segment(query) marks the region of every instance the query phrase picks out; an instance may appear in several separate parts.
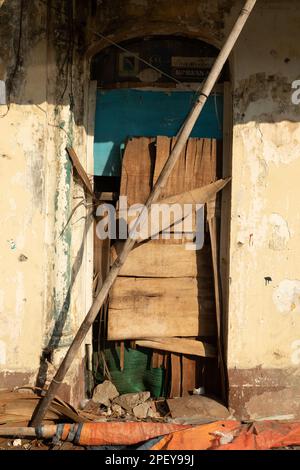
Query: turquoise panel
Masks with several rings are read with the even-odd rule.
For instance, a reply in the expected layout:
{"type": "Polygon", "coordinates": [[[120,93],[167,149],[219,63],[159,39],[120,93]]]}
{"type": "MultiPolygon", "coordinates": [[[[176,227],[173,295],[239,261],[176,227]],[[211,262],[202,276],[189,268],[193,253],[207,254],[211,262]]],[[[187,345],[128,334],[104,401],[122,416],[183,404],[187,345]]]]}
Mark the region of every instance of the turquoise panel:
{"type": "MultiPolygon", "coordinates": [[[[173,92],[124,89],[120,90],[99,90],[97,94],[94,148],[94,174],[100,176],[116,176],[120,175],[122,151],[128,138],[141,136],[148,137],[154,137],[158,135],[162,135],[171,137],[177,134],[189,111],[196,97],[194,92],[171,91],[173,92]]],[[[214,95],[209,98],[192,132],[192,137],[201,137],[222,139],[222,133],[223,99],[222,95],[214,95]]]]}

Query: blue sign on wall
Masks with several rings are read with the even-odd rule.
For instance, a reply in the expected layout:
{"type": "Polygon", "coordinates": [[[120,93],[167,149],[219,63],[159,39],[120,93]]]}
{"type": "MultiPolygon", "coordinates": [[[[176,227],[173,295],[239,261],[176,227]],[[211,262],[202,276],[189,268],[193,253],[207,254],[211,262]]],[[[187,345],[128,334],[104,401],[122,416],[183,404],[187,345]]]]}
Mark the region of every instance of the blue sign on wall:
{"type": "MultiPolygon", "coordinates": [[[[122,153],[126,142],[129,137],[154,137],[160,135],[172,137],[177,134],[189,112],[196,98],[195,92],[171,91],[155,91],[127,89],[120,90],[98,90],[97,95],[94,142],[94,174],[100,176],[120,176],[122,153]]],[[[210,96],[192,132],[191,137],[222,139],[223,135],[222,125],[223,121],[223,96],[219,94],[210,96]]]]}

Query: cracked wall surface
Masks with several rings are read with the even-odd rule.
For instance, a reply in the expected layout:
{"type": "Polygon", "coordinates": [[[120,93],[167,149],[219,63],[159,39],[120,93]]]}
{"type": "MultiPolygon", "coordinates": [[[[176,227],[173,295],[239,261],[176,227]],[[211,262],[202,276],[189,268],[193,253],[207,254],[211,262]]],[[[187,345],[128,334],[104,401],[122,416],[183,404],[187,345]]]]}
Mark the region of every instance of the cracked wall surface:
{"type": "Polygon", "coordinates": [[[299,391],[300,381],[298,356],[300,332],[299,299],[300,216],[298,211],[300,158],[300,107],[292,103],[292,83],[300,77],[299,65],[300,53],[298,25],[300,20],[300,12],[295,2],[275,2],[262,2],[255,11],[247,30],[247,37],[240,41],[234,53],[234,113],[232,179],[232,206],[230,264],[230,285],[228,337],[228,360],[231,407],[239,409],[244,417],[281,416],[300,416],[299,391]]]}
{"type": "MultiPolygon", "coordinates": [[[[14,1],[2,3],[0,11],[0,80],[5,83],[6,101],[0,107],[0,133],[1,197],[0,202],[1,242],[0,257],[2,268],[0,278],[0,387],[19,384],[44,385],[55,372],[85,314],[92,295],[92,279],[85,276],[92,261],[87,259],[87,254],[82,245],[83,236],[88,226],[87,212],[83,206],[78,208],[75,219],[68,225],[68,220],[77,198],[83,200],[84,195],[80,186],[73,180],[71,164],[65,149],[67,145],[74,145],[84,166],[86,165],[85,86],[87,78],[83,57],[84,39],[75,29],[84,10],[84,6],[73,12],[69,10],[70,2],[53,2],[49,3],[36,0],[29,2],[14,1]],[[73,30],[69,27],[71,12],[74,18],[73,30]],[[89,289],[89,293],[85,294],[85,288],[89,289]]],[[[66,398],[76,400],[84,395],[84,380],[77,380],[82,372],[82,354],[80,354],[70,372],[63,390],[66,398]]]]}

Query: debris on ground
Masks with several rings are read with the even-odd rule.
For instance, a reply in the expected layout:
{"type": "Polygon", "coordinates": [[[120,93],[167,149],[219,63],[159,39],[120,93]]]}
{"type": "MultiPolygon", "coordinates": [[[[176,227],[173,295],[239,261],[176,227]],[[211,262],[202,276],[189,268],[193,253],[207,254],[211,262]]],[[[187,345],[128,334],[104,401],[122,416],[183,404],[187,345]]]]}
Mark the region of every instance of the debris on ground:
{"type": "Polygon", "coordinates": [[[111,408],[114,416],[117,417],[121,417],[125,415],[125,410],[123,410],[123,408],[119,405],[115,403],[113,403],[111,408]]]}
{"type": "Polygon", "coordinates": [[[150,398],[150,392],[129,393],[111,398],[116,393],[110,385],[105,383],[105,387],[98,388],[95,394],[98,403],[91,399],[86,402],[83,410],[78,410],[59,398],[55,398],[41,426],[34,428],[29,425],[34,410],[40,399],[33,388],[0,391],[0,450],[80,450],[116,446],[139,449],[147,447],[152,450],[202,450],[206,449],[235,450],[296,449],[300,444],[300,423],[275,421],[268,420],[251,423],[243,423],[232,419],[227,409],[215,400],[201,395],[191,395],[187,397],[166,400],[150,398]],[[104,395],[108,400],[109,407],[103,404],[104,395]],[[104,393],[101,397],[99,390],[104,393]]]}
{"type": "Polygon", "coordinates": [[[142,403],[146,401],[150,398],[150,392],[147,391],[145,392],[129,393],[121,395],[118,397],[114,399],[114,403],[118,404],[124,409],[129,412],[132,412],[133,408],[142,403]]]}
{"type": "Polygon", "coordinates": [[[147,418],[150,407],[150,403],[149,401],[147,402],[141,403],[137,405],[132,409],[133,413],[136,418],[142,419],[147,418]]]}
{"type": "MultiPolygon", "coordinates": [[[[120,395],[114,398],[113,401],[106,401],[107,405],[104,405],[105,397],[98,396],[98,402],[95,401],[94,397],[86,403],[84,405],[83,411],[98,417],[104,417],[114,419],[119,419],[121,418],[126,420],[143,419],[151,419],[155,420],[162,419],[167,415],[166,409],[160,413],[156,406],[156,400],[150,397],[150,392],[138,392],[136,393],[131,393],[120,395]]],[[[97,392],[99,395],[99,388],[97,392]]]]}
{"type": "MultiPolygon", "coordinates": [[[[25,387],[21,388],[17,388],[12,391],[8,390],[0,390],[0,425],[27,426],[32,418],[33,413],[41,398],[33,387],[25,387]]],[[[49,423],[53,423],[61,421],[70,421],[75,423],[89,421],[90,419],[71,405],[56,396],[45,416],[44,421],[49,423]]]]}

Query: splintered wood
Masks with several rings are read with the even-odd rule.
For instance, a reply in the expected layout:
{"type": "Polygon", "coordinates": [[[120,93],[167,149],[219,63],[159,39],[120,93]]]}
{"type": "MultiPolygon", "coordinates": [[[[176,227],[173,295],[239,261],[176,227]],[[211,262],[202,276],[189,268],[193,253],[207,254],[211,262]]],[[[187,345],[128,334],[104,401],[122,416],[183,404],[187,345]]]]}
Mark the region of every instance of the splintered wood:
{"type": "MultiPolygon", "coordinates": [[[[194,339],[198,337],[215,337],[217,332],[211,248],[207,236],[202,250],[187,250],[185,244],[188,240],[181,234],[179,239],[171,238],[176,230],[175,226],[171,231],[171,237],[165,240],[161,232],[154,240],[139,241],[129,255],[110,293],[108,323],[108,340],[137,340],[136,345],[156,350],[154,362],[158,362],[162,350],[170,353],[171,381],[170,396],[181,396],[192,390],[196,385],[197,356],[208,357],[216,357],[215,347],[194,339]]],[[[222,180],[216,182],[217,152],[217,142],[213,139],[189,139],[162,191],[160,200],[170,203],[202,202],[199,197],[208,201],[210,192],[213,194],[225,184],[222,180]],[[194,193],[196,201],[192,201],[194,193]]],[[[144,204],[176,142],[174,138],[157,137],[157,139],[145,138],[134,138],[128,142],[124,154],[121,179],[120,196],[127,196],[128,207],[133,204],[144,204]]],[[[122,243],[116,243],[111,252],[112,263],[117,257],[122,243]]]]}

